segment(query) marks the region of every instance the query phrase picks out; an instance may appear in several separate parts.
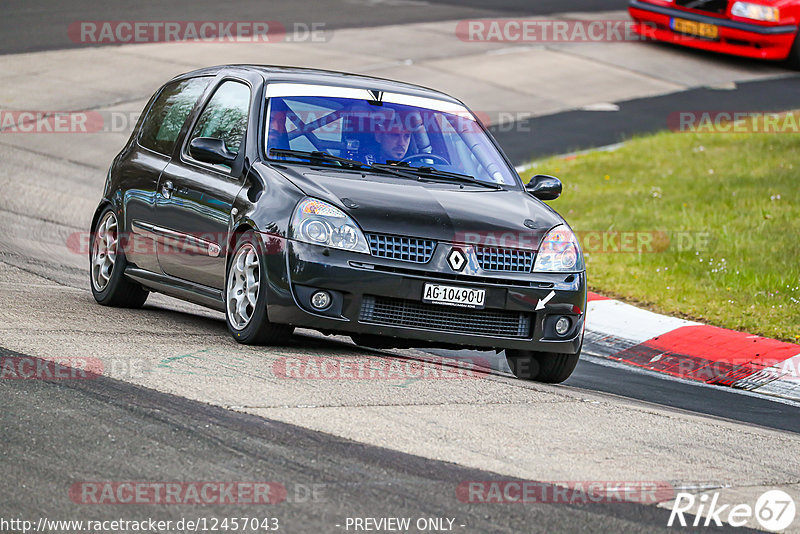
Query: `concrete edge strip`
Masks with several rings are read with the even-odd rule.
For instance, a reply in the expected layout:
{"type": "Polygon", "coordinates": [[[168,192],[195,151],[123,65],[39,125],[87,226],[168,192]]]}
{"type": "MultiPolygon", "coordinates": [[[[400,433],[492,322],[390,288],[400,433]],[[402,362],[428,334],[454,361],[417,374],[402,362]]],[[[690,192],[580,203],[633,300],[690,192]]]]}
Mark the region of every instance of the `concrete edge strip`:
{"type": "Polygon", "coordinates": [[[675,318],[640,309],[590,292],[587,305],[586,340],[595,355],[618,362],[666,374],[671,376],[770,395],[792,400],[800,400],[800,345],[675,318]]]}
{"type": "MultiPolygon", "coordinates": [[[[554,159],[569,160],[573,160],[580,156],[598,152],[613,152],[625,147],[625,141],[604,146],[582,150],[574,152],[553,156],[554,159]]],[[[538,161],[534,161],[534,162],[522,165],[516,166],[515,171],[520,175],[538,167],[541,163],[538,161]]]]}

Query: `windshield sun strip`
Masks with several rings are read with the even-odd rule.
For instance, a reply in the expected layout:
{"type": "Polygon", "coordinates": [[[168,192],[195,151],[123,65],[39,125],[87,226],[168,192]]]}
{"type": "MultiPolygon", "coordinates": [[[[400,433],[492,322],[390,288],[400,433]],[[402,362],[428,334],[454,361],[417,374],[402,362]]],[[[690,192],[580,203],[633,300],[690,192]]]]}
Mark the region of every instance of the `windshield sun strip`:
{"type": "MultiPolygon", "coordinates": [[[[274,82],[267,85],[266,98],[277,97],[319,97],[348,98],[357,100],[372,101],[375,99],[367,89],[329,85],[274,82]]],[[[419,96],[393,92],[383,92],[381,102],[424,108],[436,111],[469,117],[474,119],[474,115],[463,105],[445,100],[429,97],[419,96]]]]}

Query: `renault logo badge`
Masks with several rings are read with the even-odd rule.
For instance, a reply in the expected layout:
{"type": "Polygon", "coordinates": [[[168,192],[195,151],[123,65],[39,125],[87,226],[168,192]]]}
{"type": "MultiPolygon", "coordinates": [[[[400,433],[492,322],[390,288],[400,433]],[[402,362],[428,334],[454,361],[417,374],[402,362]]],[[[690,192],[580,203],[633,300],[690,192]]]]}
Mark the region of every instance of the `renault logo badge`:
{"type": "Polygon", "coordinates": [[[448,263],[454,271],[462,271],[466,264],[466,258],[464,254],[460,249],[453,248],[447,258],[448,263]]]}

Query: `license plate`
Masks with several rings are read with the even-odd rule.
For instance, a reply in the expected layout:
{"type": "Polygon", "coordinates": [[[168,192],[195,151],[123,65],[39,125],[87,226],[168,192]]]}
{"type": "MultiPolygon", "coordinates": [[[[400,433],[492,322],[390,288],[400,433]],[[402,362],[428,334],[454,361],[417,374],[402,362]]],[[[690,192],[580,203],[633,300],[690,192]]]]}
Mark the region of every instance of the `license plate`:
{"type": "Polygon", "coordinates": [[[452,306],[480,309],[484,309],[486,290],[458,287],[444,285],[425,283],[423,293],[423,302],[452,306]]]}
{"type": "Polygon", "coordinates": [[[677,18],[673,18],[671,22],[671,26],[673,30],[681,33],[693,35],[710,39],[717,39],[719,35],[719,27],[713,24],[701,23],[689,20],[677,18]]]}

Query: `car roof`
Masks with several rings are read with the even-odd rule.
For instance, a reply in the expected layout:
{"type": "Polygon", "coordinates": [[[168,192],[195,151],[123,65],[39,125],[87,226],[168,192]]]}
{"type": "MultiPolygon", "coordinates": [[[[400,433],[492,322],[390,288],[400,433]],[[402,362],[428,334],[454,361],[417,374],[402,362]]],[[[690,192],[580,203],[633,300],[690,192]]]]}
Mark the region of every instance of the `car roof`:
{"type": "Polygon", "coordinates": [[[180,79],[204,75],[216,75],[224,71],[234,72],[238,70],[261,73],[268,82],[289,82],[361,88],[433,98],[454,103],[462,104],[459,100],[437,90],[413,84],[375,77],[344,72],[302,67],[267,65],[238,64],[208,67],[189,72],[178,76],[174,79],[180,79]]]}

